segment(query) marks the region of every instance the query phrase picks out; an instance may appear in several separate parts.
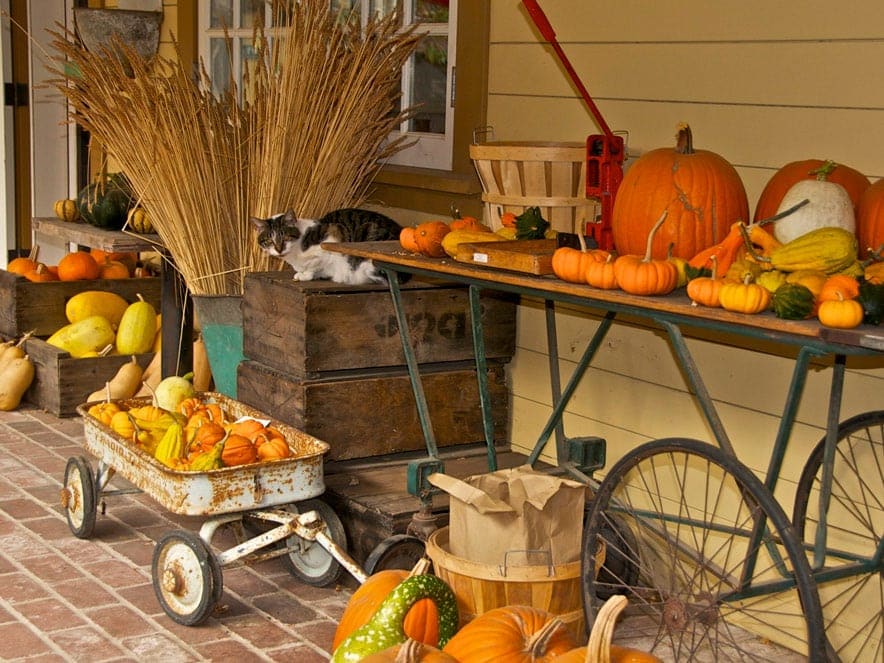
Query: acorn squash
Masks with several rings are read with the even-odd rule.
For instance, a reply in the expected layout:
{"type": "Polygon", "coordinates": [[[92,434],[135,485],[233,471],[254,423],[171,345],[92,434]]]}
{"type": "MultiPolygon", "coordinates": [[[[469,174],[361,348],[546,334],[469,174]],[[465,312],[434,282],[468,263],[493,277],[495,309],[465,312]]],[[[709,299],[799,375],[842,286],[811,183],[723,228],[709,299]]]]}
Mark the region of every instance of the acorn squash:
{"type": "Polygon", "coordinates": [[[77,201],[79,214],[83,221],[100,228],[111,230],[121,230],[126,222],[129,209],[134,205],[134,195],[128,179],[121,173],[116,173],[104,179],[100,179],[86,186],[80,191],[77,201]]]}

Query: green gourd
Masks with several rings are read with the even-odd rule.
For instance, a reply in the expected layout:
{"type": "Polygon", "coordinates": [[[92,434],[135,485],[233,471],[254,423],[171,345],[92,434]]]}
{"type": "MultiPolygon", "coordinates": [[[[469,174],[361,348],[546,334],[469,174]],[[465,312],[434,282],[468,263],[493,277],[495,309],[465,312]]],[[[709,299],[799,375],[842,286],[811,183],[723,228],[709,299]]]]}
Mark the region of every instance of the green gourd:
{"type": "Polygon", "coordinates": [[[86,223],[101,228],[111,230],[119,230],[123,228],[126,222],[129,209],[134,206],[135,198],[127,178],[122,173],[116,173],[100,179],[84,187],[78,194],[77,203],[79,215],[86,223]]]}
{"type": "Polygon", "coordinates": [[[772,306],[776,316],[781,319],[796,320],[806,319],[812,315],[815,303],[813,293],[805,286],[795,283],[785,283],[776,289],[772,297],[772,306]]]}
{"type": "Polygon", "coordinates": [[[370,655],[406,641],[407,637],[403,629],[403,621],[410,608],[418,601],[425,598],[431,598],[436,604],[439,617],[439,648],[443,647],[456,631],[459,624],[459,616],[455,597],[449,586],[436,576],[423,574],[409,577],[392,590],[381,604],[370,621],[349,635],[335,651],[331,659],[331,663],[343,663],[360,661],[370,655]]]}

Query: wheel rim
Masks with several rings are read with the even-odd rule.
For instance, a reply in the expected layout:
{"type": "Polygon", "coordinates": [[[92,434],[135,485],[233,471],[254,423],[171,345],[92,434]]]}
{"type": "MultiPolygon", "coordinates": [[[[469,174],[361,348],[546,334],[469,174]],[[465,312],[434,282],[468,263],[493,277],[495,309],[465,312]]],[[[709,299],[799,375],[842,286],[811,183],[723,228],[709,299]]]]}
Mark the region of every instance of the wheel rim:
{"type": "MultiPolygon", "coordinates": [[[[321,544],[293,535],[285,539],[284,545],[294,549],[283,556],[290,571],[298,578],[311,585],[324,586],[336,581],[342,570],[340,563],[321,544]]],[[[321,500],[308,500],[288,507],[299,514],[315,510],[324,523],[324,532],[339,547],[346,551],[347,543],[346,533],[339,518],[331,508],[321,500]]]]}
{"type": "Polygon", "coordinates": [[[818,599],[806,561],[784,513],[770,494],[742,464],[708,445],[690,440],[662,441],[639,447],[616,465],[600,486],[588,515],[583,558],[584,569],[594,568],[594,549],[600,537],[625,525],[634,536],[606,542],[606,555],[614,553],[638,569],[638,579],[628,583],[625,578],[585,578],[587,623],[591,625],[603,599],[616,592],[628,596],[633,629],[653,634],[639,645],[668,660],[724,661],[757,659],[760,641],[783,647],[777,660],[813,660],[824,642],[818,599]],[[749,536],[762,515],[768,531],[767,542],[752,549],[757,556],[755,566],[748,566],[749,536]],[[781,582],[780,592],[761,588],[764,582],[781,582]],[[748,586],[739,586],[742,576],[750,580],[748,586]]]}
{"type": "Polygon", "coordinates": [[[380,543],[367,557],[364,566],[365,575],[371,575],[379,571],[391,569],[410,570],[424,555],[426,548],[425,543],[415,536],[407,535],[393,535],[380,543]]]}
{"type": "Polygon", "coordinates": [[[164,610],[174,621],[186,625],[194,625],[202,622],[209,616],[216,599],[216,575],[220,580],[220,570],[210,551],[199,537],[189,532],[175,532],[164,535],[158,543],[153,558],[153,583],[156,596],[164,610]]]}
{"type": "MultiPolygon", "coordinates": [[[[884,561],[874,562],[879,551],[884,523],[884,411],[864,413],[839,425],[832,472],[833,480],[827,514],[827,548],[843,551],[842,555],[825,555],[821,562],[829,569],[851,565],[856,573],[833,580],[819,580],[818,587],[827,637],[832,648],[842,661],[883,660],[884,650],[884,561]]],[[[812,452],[798,483],[793,522],[808,551],[808,558],[814,565],[814,546],[820,523],[820,492],[825,442],[823,438],[812,452]]]]}
{"type": "Polygon", "coordinates": [[[93,475],[88,461],[81,457],[69,458],[65,469],[64,482],[61,498],[70,530],[79,538],[89,538],[93,532],[96,516],[96,500],[93,475]]]}

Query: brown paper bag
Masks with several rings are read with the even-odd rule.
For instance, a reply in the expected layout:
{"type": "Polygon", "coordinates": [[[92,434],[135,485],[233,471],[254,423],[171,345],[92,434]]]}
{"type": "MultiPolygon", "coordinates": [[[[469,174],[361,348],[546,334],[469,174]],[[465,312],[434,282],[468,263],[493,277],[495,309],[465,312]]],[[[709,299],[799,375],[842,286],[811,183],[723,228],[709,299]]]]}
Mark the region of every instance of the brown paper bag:
{"type": "Polygon", "coordinates": [[[559,565],[579,560],[586,486],[578,482],[540,473],[527,466],[472,476],[462,480],[440,473],[431,474],[427,479],[432,484],[450,495],[449,542],[451,554],[474,562],[503,566],[559,565]]]}

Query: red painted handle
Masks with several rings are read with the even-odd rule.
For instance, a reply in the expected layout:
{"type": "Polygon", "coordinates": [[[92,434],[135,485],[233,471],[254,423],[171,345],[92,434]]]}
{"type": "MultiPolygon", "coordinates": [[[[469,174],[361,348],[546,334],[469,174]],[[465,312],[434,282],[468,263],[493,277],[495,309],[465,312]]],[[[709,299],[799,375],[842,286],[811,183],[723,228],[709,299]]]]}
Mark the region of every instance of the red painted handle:
{"type": "Polygon", "coordinates": [[[523,4],[540,32],[547,41],[552,42],[556,42],[556,35],[545,14],[537,2],[537,0],[523,0],[523,4]]]}

